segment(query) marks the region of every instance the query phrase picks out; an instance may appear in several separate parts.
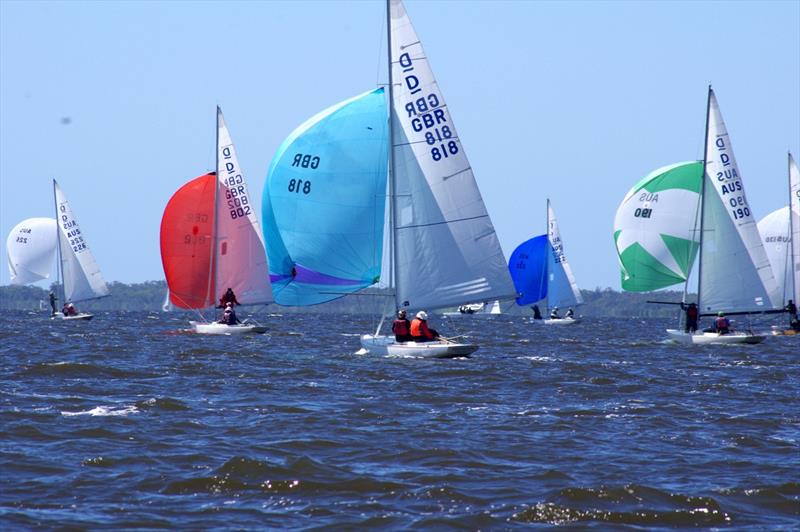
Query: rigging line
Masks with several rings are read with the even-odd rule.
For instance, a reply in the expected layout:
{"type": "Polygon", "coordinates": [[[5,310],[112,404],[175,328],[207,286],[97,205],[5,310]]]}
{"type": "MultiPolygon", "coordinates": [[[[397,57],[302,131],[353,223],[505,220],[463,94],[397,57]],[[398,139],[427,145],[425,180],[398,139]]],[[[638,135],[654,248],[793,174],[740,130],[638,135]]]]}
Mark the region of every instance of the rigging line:
{"type": "MultiPolygon", "coordinates": [[[[427,140],[420,140],[416,141],[412,141],[401,143],[395,143],[391,146],[394,148],[405,146],[423,144],[428,144],[427,140]]],[[[456,140],[460,141],[459,137],[455,134],[454,136],[443,139],[441,142],[456,140]]]]}
{"type": "Polygon", "coordinates": [[[488,217],[488,214],[471,217],[452,220],[446,220],[446,221],[423,224],[400,226],[396,228],[396,230],[417,228],[434,226],[448,224],[465,221],[469,221],[488,217]]]}

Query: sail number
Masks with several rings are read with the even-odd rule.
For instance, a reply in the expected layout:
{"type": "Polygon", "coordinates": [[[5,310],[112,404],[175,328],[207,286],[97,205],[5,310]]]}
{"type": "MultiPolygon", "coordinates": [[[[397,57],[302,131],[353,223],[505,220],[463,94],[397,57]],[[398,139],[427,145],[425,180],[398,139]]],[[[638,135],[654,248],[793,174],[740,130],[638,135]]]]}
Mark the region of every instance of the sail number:
{"type": "Polygon", "coordinates": [[[250,206],[246,188],[242,185],[238,185],[238,186],[227,188],[225,192],[229,213],[232,220],[250,215],[252,211],[250,206]]]}
{"type": "Polygon", "coordinates": [[[290,179],[288,186],[288,191],[298,193],[298,194],[302,191],[303,194],[308,195],[311,191],[311,183],[309,180],[295,179],[290,179]]]}
{"type": "Polygon", "coordinates": [[[634,212],[634,216],[637,217],[646,218],[650,218],[652,213],[652,209],[650,208],[637,208],[634,212]]]}

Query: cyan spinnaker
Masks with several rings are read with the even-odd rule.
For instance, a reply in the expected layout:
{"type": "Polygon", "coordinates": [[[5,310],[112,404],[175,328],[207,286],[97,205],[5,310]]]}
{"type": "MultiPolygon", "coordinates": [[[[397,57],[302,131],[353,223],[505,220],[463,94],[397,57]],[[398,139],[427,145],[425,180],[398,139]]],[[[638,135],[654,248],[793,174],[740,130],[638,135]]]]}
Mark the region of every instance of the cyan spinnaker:
{"type": "Polygon", "coordinates": [[[314,116],[291,133],[278,150],[270,165],[263,193],[263,228],[275,301],[282,305],[313,305],[338,298],[376,283],[380,279],[385,206],[388,153],[388,113],[383,87],[339,103],[314,116]]]}
{"type": "Polygon", "coordinates": [[[516,289],[519,296],[516,301],[518,305],[528,305],[536,303],[547,297],[547,269],[548,263],[547,256],[551,254],[547,235],[540,235],[520,244],[514,251],[509,260],[509,270],[516,289]]]}

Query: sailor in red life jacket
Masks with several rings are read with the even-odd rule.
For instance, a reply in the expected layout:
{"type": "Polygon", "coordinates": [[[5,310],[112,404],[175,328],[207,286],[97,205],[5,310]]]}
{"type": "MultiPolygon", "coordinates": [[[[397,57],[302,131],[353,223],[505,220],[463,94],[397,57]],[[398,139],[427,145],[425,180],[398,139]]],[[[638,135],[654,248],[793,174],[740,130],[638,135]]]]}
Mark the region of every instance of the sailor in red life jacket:
{"type": "Polygon", "coordinates": [[[228,288],[226,292],[222,296],[220,299],[220,305],[216,308],[226,308],[229,302],[233,305],[241,305],[237,300],[232,288],[228,288]]]}
{"type": "Polygon", "coordinates": [[[721,334],[728,334],[730,331],[730,321],[725,316],[723,311],[719,311],[718,316],[715,321],[715,328],[717,333],[721,334]]]}
{"type": "Polygon", "coordinates": [[[392,325],[392,331],[395,333],[395,342],[405,342],[413,340],[411,336],[411,325],[406,316],[406,310],[402,309],[398,311],[397,316],[392,325]]]}
{"type": "Polygon", "coordinates": [[[425,342],[435,340],[439,338],[439,333],[435,330],[430,329],[427,324],[427,313],[424,311],[420,311],[416,314],[416,318],[411,323],[411,335],[414,341],[419,342],[425,342]]]}

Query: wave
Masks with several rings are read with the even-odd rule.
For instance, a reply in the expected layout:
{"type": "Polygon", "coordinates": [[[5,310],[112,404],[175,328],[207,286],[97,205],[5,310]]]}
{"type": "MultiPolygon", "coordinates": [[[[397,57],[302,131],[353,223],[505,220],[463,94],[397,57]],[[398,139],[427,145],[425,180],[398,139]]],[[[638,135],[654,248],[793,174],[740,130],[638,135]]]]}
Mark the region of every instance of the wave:
{"type": "Polygon", "coordinates": [[[134,405],[127,406],[116,408],[117,407],[99,406],[89,410],[73,412],[67,411],[61,411],[61,415],[65,417],[82,416],[86,415],[95,417],[114,416],[126,416],[130,414],[134,414],[139,412],[139,409],[134,405]]]}

